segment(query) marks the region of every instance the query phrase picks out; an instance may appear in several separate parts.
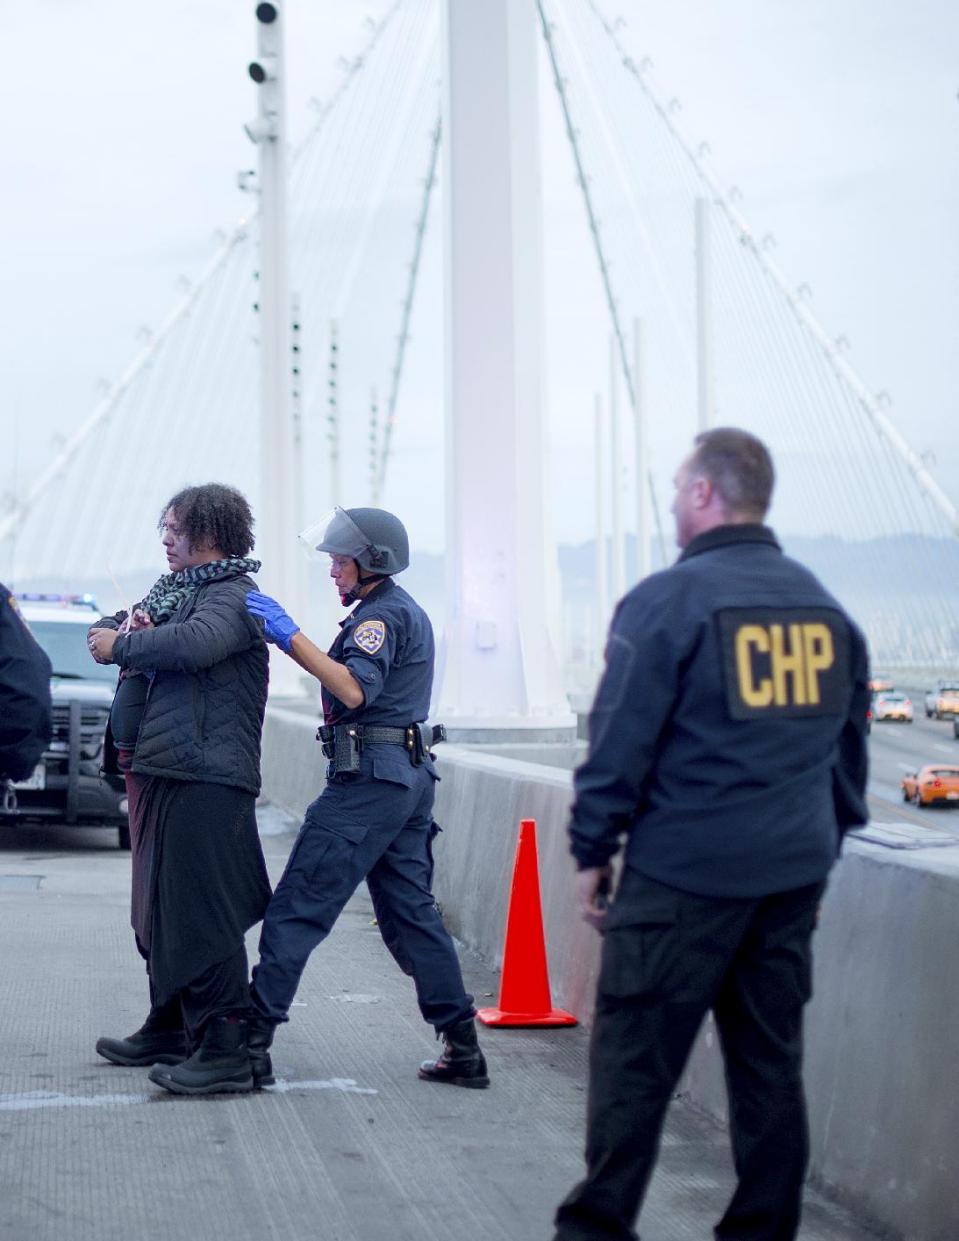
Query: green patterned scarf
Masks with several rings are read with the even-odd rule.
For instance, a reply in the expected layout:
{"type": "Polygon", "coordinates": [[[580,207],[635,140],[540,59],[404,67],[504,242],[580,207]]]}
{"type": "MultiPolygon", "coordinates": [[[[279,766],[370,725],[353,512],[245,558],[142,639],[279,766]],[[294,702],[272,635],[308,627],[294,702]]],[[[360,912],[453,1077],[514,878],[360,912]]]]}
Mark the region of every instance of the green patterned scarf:
{"type": "Polygon", "coordinates": [[[194,593],[200,585],[212,580],[225,580],[247,574],[253,574],[259,571],[262,562],[254,559],[231,557],[191,567],[161,576],[153,586],[147,595],[135,608],[147,611],[155,625],[169,620],[182,603],[194,593]]]}

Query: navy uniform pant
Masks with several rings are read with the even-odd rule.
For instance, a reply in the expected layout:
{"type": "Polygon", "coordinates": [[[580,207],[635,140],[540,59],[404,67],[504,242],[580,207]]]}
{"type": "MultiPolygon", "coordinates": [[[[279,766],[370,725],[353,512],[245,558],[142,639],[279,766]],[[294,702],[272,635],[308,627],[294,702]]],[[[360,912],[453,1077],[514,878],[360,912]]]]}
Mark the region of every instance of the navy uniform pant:
{"type": "Polygon", "coordinates": [[[311,952],[327,935],[356,887],[366,879],[383,939],[402,969],[413,977],[422,1017],[439,1031],[474,1015],[472,996],[466,993],[456,952],[432,896],[432,838],[438,829],[432,818],[435,776],[424,766],[412,767],[403,751],[379,762],[365,751],[361,773],[333,776],[318,799],[309,807],[285,869],[265,915],[259,944],[260,960],[253,972],[252,997],[255,1010],[273,1022],[284,1022],[311,952]]]}
{"type": "Polygon", "coordinates": [[[558,1208],[556,1241],[597,1241],[601,1238],[636,1239],[634,1227],[655,1161],[666,1111],[706,1012],[713,1010],[724,1057],[737,1189],[714,1234],[725,1241],[794,1241],[799,1225],[802,1189],[808,1158],[808,1134],[801,1074],[803,1008],[811,993],[811,940],[823,887],[822,883],[762,898],[741,900],[695,896],[667,887],[627,869],[607,921],[591,1042],[586,1155],[587,1175],[558,1208]]]}

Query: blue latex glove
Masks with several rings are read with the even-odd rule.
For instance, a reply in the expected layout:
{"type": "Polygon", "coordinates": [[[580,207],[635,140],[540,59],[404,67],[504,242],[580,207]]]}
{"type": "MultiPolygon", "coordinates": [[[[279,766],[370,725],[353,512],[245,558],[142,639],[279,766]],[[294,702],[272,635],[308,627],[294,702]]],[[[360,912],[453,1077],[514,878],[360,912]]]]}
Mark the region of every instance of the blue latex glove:
{"type": "Polygon", "coordinates": [[[290,654],[292,638],[300,631],[299,627],[276,600],[259,592],[251,591],[246,595],[246,604],[250,613],[263,620],[267,640],[275,642],[285,653],[290,654]]]}

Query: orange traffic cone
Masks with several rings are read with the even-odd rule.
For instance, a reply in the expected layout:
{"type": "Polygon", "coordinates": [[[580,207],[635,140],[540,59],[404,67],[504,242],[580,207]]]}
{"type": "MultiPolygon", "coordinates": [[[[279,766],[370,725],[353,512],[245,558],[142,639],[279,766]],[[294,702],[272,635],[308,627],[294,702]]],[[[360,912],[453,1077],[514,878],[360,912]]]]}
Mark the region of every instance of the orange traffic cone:
{"type": "Polygon", "coordinates": [[[535,820],[523,819],[520,824],[504,941],[504,957],[498,1008],[481,1008],[476,1015],[484,1024],[494,1026],[569,1026],[578,1023],[572,1014],[552,1007],[543,928],[538,869],[535,820]]]}

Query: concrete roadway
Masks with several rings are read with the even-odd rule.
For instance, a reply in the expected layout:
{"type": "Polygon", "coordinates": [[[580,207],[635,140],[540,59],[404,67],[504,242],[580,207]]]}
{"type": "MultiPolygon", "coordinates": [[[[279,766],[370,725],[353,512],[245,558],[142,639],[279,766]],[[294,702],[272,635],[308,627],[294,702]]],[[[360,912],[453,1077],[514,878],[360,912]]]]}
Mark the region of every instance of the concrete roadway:
{"type": "MultiPolygon", "coordinates": [[[[476,1092],[421,1083],[414,1070],[437,1046],[417,1013],[411,986],[382,948],[364,889],[356,896],[328,941],[311,959],[290,1025],[280,1032],[275,1053],[278,1087],[260,1094],[195,1100],[176,1098],[150,1086],[144,1070],[111,1067],[93,1053],[96,1036],[134,1031],[146,1013],[146,984],[128,926],[129,857],[115,849],[113,831],[0,828],[0,941],[3,945],[3,1001],[0,1022],[0,1241],[166,1241],[175,1235],[228,1241],[468,1241],[546,1241],[555,1204],[580,1174],[587,1042],[583,1030],[483,1032],[493,1083],[488,1091],[476,1092]]],[[[731,1171],[724,1134],[678,1101],[671,1111],[660,1162],[643,1217],[643,1241],[706,1241],[730,1191],[731,1171]]],[[[802,1241],[862,1241],[869,1234],[840,1211],[810,1193],[802,1241]]],[[[294,825],[268,807],[261,816],[265,850],[275,878],[289,852],[294,825]]],[[[468,987],[485,1003],[497,986],[493,973],[464,953],[468,987]]]]}

